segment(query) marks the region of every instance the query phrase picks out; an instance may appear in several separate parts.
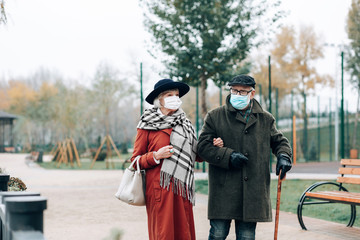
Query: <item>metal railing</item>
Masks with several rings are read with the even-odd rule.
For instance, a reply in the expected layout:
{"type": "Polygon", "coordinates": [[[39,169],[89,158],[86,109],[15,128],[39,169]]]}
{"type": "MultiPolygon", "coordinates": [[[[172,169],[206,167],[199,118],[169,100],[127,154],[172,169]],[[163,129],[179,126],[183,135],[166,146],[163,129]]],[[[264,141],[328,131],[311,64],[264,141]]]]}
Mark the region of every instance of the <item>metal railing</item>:
{"type": "Polygon", "coordinates": [[[43,212],[47,207],[47,199],[40,196],[40,193],[32,192],[7,192],[10,175],[0,174],[0,240],[45,240],[43,233],[43,212]]]}

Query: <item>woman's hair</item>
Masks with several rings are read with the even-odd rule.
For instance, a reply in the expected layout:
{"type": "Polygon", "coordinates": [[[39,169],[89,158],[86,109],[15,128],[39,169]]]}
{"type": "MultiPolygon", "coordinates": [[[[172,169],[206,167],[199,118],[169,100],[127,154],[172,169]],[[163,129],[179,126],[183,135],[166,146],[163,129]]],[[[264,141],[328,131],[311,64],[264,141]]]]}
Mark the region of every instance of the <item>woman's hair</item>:
{"type": "Polygon", "coordinates": [[[159,108],[161,107],[160,100],[159,101],[160,96],[159,96],[155,98],[153,102],[154,107],[159,108]]]}
{"type": "Polygon", "coordinates": [[[170,91],[180,91],[176,88],[174,89],[170,89],[165,91],[161,93],[154,99],[153,103],[154,107],[159,108],[161,108],[160,99],[164,94],[170,91]]]}

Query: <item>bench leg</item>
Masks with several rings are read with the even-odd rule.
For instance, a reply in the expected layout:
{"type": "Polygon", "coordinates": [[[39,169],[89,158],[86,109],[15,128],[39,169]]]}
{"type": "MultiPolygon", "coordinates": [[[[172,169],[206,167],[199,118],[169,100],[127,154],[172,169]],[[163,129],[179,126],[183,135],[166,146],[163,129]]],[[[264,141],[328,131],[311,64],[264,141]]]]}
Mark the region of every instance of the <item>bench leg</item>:
{"type": "Polygon", "coordinates": [[[303,204],[306,198],[305,194],[304,192],[300,199],[298,204],[297,213],[298,220],[300,225],[303,230],[307,230],[307,228],[306,228],[302,218],[302,212],[303,204]]]}
{"type": "Polygon", "coordinates": [[[347,226],[348,227],[352,227],[354,225],[356,217],[356,207],[355,205],[351,205],[351,217],[349,222],[347,226]]]}
{"type": "MultiPolygon", "coordinates": [[[[300,225],[303,230],[307,230],[307,229],[303,221],[302,214],[303,206],[306,199],[308,199],[308,197],[306,197],[306,193],[311,191],[320,186],[328,184],[337,186],[340,190],[347,191],[349,191],[348,190],[337,183],[331,182],[317,182],[307,188],[301,196],[299,200],[297,211],[297,215],[298,219],[300,225]]],[[[356,207],[355,205],[351,205],[351,214],[349,222],[347,226],[347,227],[351,227],[354,225],[356,218],[356,207]]],[[[307,205],[311,203],[307,203],[306,205],[307,205]]],[[[323,202],[321,203],[325,203],[327,202],[323,202]]],[[[312,203],[315,204],[317,203],[312,203]]]]}

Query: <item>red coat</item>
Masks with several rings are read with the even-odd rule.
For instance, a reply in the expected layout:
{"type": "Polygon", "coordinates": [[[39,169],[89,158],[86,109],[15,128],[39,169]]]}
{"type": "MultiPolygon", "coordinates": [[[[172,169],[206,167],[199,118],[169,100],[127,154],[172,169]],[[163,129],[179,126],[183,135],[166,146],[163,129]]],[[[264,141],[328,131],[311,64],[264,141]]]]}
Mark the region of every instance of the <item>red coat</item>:
{"type": "Polygon", "coordinates": [[[153,157],[153,152],[158,150],[162,147],[170,144],[170,136],[172,129],[166,129],[157,131],[153,131],[138,129],[133,151],[132,161],[136,156],[141,155],[140,162],[140,169],[146,169],[146,207],[148,219],[149,240],[195,240],[195,231],[192,204],[185,198],[172,192],[172,182],[168,190],[164,189],[160,186],[160,172],[163,160],[157,165],[153,157]]]}

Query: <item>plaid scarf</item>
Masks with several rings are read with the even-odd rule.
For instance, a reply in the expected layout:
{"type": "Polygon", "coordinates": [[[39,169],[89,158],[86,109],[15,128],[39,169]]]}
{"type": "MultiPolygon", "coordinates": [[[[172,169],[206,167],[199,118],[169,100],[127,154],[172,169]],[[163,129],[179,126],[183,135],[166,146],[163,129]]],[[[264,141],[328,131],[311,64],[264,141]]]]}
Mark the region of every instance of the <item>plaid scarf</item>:
{"type": "Polygon", "coordinates": [[[167,116],[158,113],[156,108],[146,109],[139,122],[137,128],[141,129],[158,131],[157,130],[172,128],[172,131],[170,137],[170,145],[173,145],[174,153],[170,158],[164,159],[161,169],[160,178],[160,186],[169,190],[170,182],[173,182],[173,187],[172,191],[176,194],[186,198],[194,205],[195,201],[194,166],[196,155],[197,142],[194,129],[190,121],[186,117],[184,111],[180,108],[172,115],[167,116]]]}

